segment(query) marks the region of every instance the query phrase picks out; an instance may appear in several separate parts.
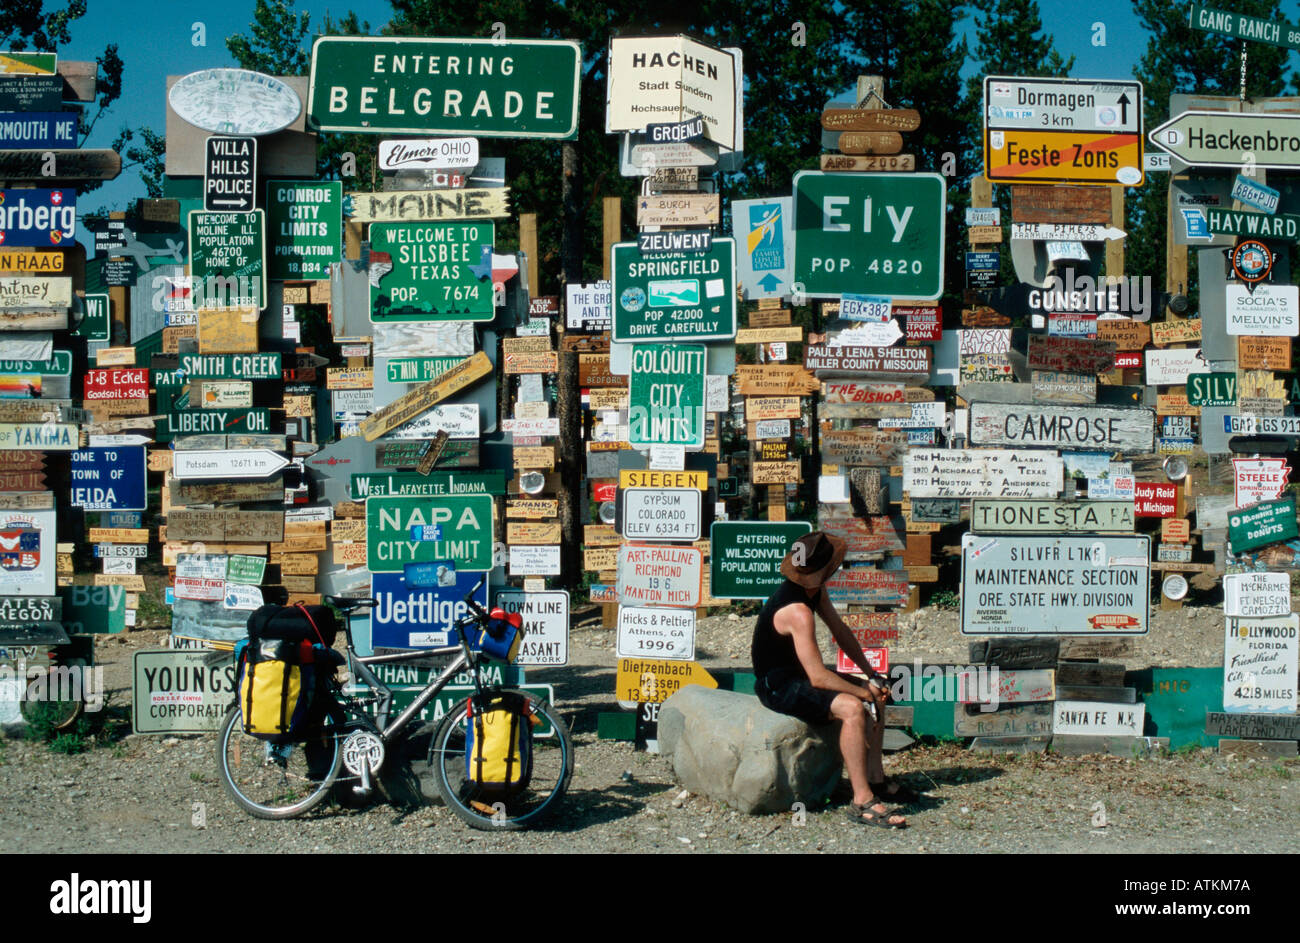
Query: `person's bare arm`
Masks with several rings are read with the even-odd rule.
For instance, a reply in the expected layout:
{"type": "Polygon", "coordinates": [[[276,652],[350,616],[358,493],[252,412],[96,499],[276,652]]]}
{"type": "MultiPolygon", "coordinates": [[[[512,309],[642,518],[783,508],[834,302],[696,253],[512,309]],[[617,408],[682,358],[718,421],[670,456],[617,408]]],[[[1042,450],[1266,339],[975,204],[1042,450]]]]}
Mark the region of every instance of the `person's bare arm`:
{"type": "Polygon", "coordinates": [[[811,611],[803,605],[789,605],[777,612],[774,619],[774,626],[776,630],[793,638],[796,654],[813,688],[850,694],[863,700],[875,700],[874,694],[869,689],[855,685],[826,668],[816,641],[814,622],[811,611]]]}
{"type": "Polygon", "coordinates": [[[869,682],[875,686],[878,693],[874,699],[882,702],[888,686],[883,683],[883,677],[869,665],[857,639],[835,609],[827,593],[823,591],[820,596],[818,607],[818,613],[827,625],[834,639],[847,656],[868,676],[869,682]]]}

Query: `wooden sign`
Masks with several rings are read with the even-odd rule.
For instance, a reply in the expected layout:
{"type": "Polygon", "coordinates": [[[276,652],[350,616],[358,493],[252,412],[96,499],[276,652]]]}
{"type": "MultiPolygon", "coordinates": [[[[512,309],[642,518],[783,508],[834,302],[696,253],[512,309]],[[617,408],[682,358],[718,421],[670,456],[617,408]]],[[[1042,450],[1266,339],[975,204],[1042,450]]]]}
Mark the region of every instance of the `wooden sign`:
{"type": "Polygon", "coordinates": [[[915,168],[915,156],[910,154],[874,155],[851,156],[839,154],[821,154],[820,159],[820,170],[842,172],[913,172],[915,168]]]}
{"type": "Polygon", "coordinates": [[[1012,221],[1018,223],[1109,224],[1111,220],[1111,197],[1109,188],[1092,186],[1070,186],[1012,185],[1011,190],[1011,207],[1012,221]]]}
{"type": "Polygon", "coordinates": [[[353,207],[353,214],[348,221],[356,223],[503,218],[510,216],[509,201],[510,187],[496,187],[487,189],[424,190],[372,192],[352,192],[345,195],[353,207]]]}
{"type": "Polygon", "coordinates": [[[506,506],[506,518],[515,518],[531,520],[541,520],[558,516],[558,499],[509,499],[506,506]]]}
{"type": "Polygon", "coordinates": [[[618,558],[618,546],[608,547],[585,547],[583,551],[584,571],[598,571],[613,570],[617,568],[618,558]]]}
{"type": "Polygon", "coordinates": [[[720,220],[720,195],[703,193],[678,193],[670,195],[642,196],[637,198],[637,226],[694,226],[717,225],[720,220]]]}
{"type": "Polygon", "coordinates": [[[1157,402],[1156,409],[1157,415],[1163,416],[1167,415],[1174,416],[1199,416],[1201,412],[1201,406],[1189,404],[1187,393],[1183,391],[1170,391],[1172,392],[1157,395],[1157,402]]]}
{"type": "Polygon", "coordinates": [[[1037,370],[1033,370],[1031,376],[1032,393],[1035,401],[1040,402],[1071,404],[1090,404],[1096,402],[1096,377],[1088,375],[1037,370]]]}
{"type": "Polygon", "coordinates": [[[557,521],[543,523],[507,521],[506,543],[512,545],[518,544],[533,545],[556,545],[562,542],[561,524],[557,521]]]}
{"type": "Polygon", "coordinates": [[[217,541],[244,543],[279,543],[283,540],[284,511],[198,510],[174,510],[167,518],[167,536],[169,540],[188,540],[217,541]]]}
{"type": "Polygon", "coordinates": [[[437,403],[494,372],[491,362],[484,351],[479,351],[434,380],[420,386],[384,407],[360,423],[360,430],[367,441],[373,441],[381,436],[429,411],[437,403]]]}
{"type": "Polygon", "coordinates": [[[1012,704],[1041,703],[1055,700],[1055,671],[1051,669],[1000,670],[995,689],[987,690],[988,685],[977,672],[963,672],[958,675],[957,699],[959,704],[1012,704]]]}
{"type": "Polygon", "coordinates": [[[15,450],[0,452],[0,472],[10,473],[20,471],[40,470],[44,468],[45,456],[43,452],[15,450]]]}
{"type": "Polygon", "coordinates": [[[535,335],[537,336],[507,337],[502,339],[503,352],[507,354],[550,352],[552,350],[550,337],[546,335],[535,335]]]}
{"type": "Polygon", "coordinates": [[[1244,370],[1279,370],[1286,371],[1291,369],[1291,337],[1279,337],[1239,336],[1238,341],[1238,367],[1244,370]]]}
{"type": "Polygon", "coordinates": [[[254,353],[258,351],[258,311],[255,307],[204,310],[197,312],[198,323],[197,332],[199,352],[204,354],[245,353],[254,353]]]}
{"type": "Polygon", "coordinates": [[[921,120],[919,112],[914,109],[873,109],[851,108],[828,108],[822,112],[821,120],[823,129],[834,131],[889,131],[908,132],[916,130],[920,125],[921,120]]]}
{"type": "Polygon", "coordinates": [[[283,476],[277,475],[265,480],[241,481],[224,481],[201,483],[171,479],[169,486],[169,497],[172,503],[181,507],[199,504],[237,504],[248,502],[283,501],[284,488],[283,476]]]}
{"type": "Polygon", "coordinates": [[[558,372],[559,365],[557,352],[548,350],[543,352],[503,353],[503,372],[507,375],[530,374],[553,374],[558,372]]]}
{"type": "Polygon", "coordinates": [[[335,390],[371,389],[374,387],[373,368],[368,367],[358,368],[335,368],[331,367],[326,370],[326,389],[335,390]]]}
{"type": "Polygon", "coordinates": [[[822,386],[822,403],[907,404],[906,389],[901,383],[840,381],[826,381],[822,386]]]}
{"type": "Polygon", "coordinates": [[[1097,320],[1097,340],[1114,342],[1116,350],[1125,351],[1142,350],[1151,339],[1152,325],[1148,322],[1135,321],[1127,318],[1110,318],[1097,320]]]}
{"type": "Polygon", "coordinates": [[[908,592],[908,584],[905,572],[877,569],[872,567],[859,566],[850,568],[841,568],[824,585],[830,597],[837,605],[901,605],[905,603],[908,592]]]}
{"type": "Polygon", "coordinates": [[[931,366],[931,347],[879,347],[865,346],[833,347],[809,344],[805,346],[804,363],[805,368],[816,371],[818,376],[829,375],[876,375],[922,379],[929,378],[931,366]]]}
{"type": "Polygon", "coordinates": [[[1190,521],[1185,518],[1163,518],[1161,522],[1161,540],[1177,543],[1186,543],[1190,538],[1190,521]]]}
{"type": "Polygon", "coordinates": [[[178,354],[180,341],[184,339],[197,339],[198,328],[196,324],[163,327],[162,333],[162,353],[167,354],[178,354]]]}
{"type": "Polygon", "coordinates": [[[697,191],[699,187],[699,168],[694,165],[684,167],[657,167],[649,176],[648,184],[652,192],[668,192],[697,191]]]}
{"type": "Polygon", "coordinates": [[[87,540],[91,543],[114,543],[147,544],[149,540],[149,530],[145,528],[87,528],[87,540]]]}
{"type": "Polygon", "coordinates": [[[751,483],[755,485],[765,485],[780,484],[789,482],[796,483],[800,481],[800,472],[801,462],[795,461],[769,462],[757,461],[752,463],[751,476],[751,483]]]}
{"type": "Polygon", "coordinates": [[[516,447],[513,450],[514,468],[519,469],[552,470],[555,466],[555,450],[553,446],[516,447]]]}
{"type": "Polygon", "coordinates": [[[897,154],[901,151],[903,144],[902,135],[895,131],[864,132],[858,131],[848,131],[840,134],[838,141],[838,150],[847,155],[884,155],[897,154]]]}
{"type": "Polygon", "coordinates": [[[765,364],[761,365],[737,365],[735,372],[739,393],[744,396],[803,396],[819,392],[822,384],[812,372],[796,364],[765,364]]]}
{"type": "Polygon", "coordinates": [[[583,529],[584,533],[583,540],[584,545],[596,547],[607,546],[618,546],[623,543],[623,539],[612,525],[585,525],[583,529]]]}
{"type": "Polygon", "coordinates": [[[65,182],[114,179],[121,173],[121,156],[115,151],[108,149],[58,149],[54,150],[22,150],[0,151],[0,180],[40,180],[42,187],[65,182]]]}
{"type": "Polygon", "coordinates": [[[909,419],[912,415],[911,405],[907,403],[868,403],[855,402],[851,403],[823,403],[819,408],[819,419],[846,419],[855,418],[878,419],[909,419]]]}
{"type": "Polygon", "coordinates": [[[885,430],[869,427],[858,427],[853,429],[824,431],[821,436],[821,449],[823,460],[846,465],[860,465],[891,466],[902,460],[909,450],[906,430],[885,430]]]}
{"type": "Polygon", "coordinates": [[[977,498],[971,502],[970,526],[973,533],[1132,533],[1135,528],[1134,507],[1132,501],[987,500],[977,498]]]}
{"type": "Polygon", "coordinates": [[[1202,338],[1201,319],[1191,319],[1154,322],[1150,324],[1150,329],[1152,342],[1158,346],[1162,346],[1174,343],[1199,342],[1202,338]]]}
{"type": "Polygon", "coordinates": [[[1053,704],[1045,702],[1014,705],[991,711],[981,711],[977,705],[956,704],[954,711],[954,735],[964,737],[1013,737],[1050,735],[1052,731],[1053,704]]]}
{"type": "Polygon", "coordinates": [[[1205,732],[1212,736],[1269,740],[1300,740],[1300,713],[1232,713],[1207,711],[1205,732]]]}
{"type": "Polygon", "coordinates": [[[792,317],[792,311],[786,307],[776,309],[751,311],[748,316],[748,327],[752,329],[759,328],[785,327],[790,325],[792,317]]]}
{"type": "Polygon", "coordinates": [[[1096,376],[1111,369],[1114,363],[1116,343],[1109,341],[1031,334],[1028,343],[1027,365],[1032,369],[1096,376]]]}
{"type": "Polygon", "coordinates": [[[1064,449],[1085,449],[1106,451],[1151,452],[1154,443],[1155,415],[1151,409],[1120,407],[1040,406],[1032,404],[973,403],[970,408],[970,443],[975,445],[1031,446],[1064,449]]]}
{"type": "Polygon", "coordinates": [[[25,310],[53,309],[58,308],[65,309],[72,305],[72,278],[64,276],[0,276],[0,312],[21,312],[25,310]]]}
{"type": "Polygon", "coordinates": [[[1003,229],[999,226],[973,226],[968,228],[968,239],[971,244],[979,244],[1000,243],[1003,238],[1003,229]]]}
{"type": "Polygon", "coordinates": [[[121,348],[102,348],[96,351],[96,364],[101,367],[106,366],[134,366],[136,361],[135,347],[123,347],[121,348]]]}
{"type": "Polygon", "coordinates": [[[776,419],[797,419],[802,415],[801,400],[796,396],[785,396],[783,397],[746,397],[745,402],[745,417],[747,422],[753,422],[776,419]]]}
{"type": "Polygon", "coordinates": [[[629,391],[625,388],[592,388],[589,393],[588,400],[589,407],[592,411],[613,410],[619,410],[628,408],[629,391]]]}
{"type": "Polygon", "coordinates": [[[888,516],[879,515],[863,519],[858,517],[824,516],[820,518],[821,530],[845,541],[848,546],[847,559],[859,559],[869,554],[894,553],[902,552],[905,547],[888,516]]]}
{"type": "Polygon", "coordinates": [[[787,342],[803,342],[803,328],[799,326],[738,329],[735,340],[735,344],[759,344],[787,342]]]}

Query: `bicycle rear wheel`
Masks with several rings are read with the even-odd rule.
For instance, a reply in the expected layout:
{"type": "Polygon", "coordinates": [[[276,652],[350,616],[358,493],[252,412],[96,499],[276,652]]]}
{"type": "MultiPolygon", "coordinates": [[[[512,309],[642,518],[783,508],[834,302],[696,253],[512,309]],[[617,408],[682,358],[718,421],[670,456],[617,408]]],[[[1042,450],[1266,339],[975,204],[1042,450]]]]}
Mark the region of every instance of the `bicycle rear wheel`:
{"type": "Polygon", "coordinates": [[[574,752],[571,736],[566,723],[548,702],[538,696],[516,689],[492,689],[514,692],[528,699],[531,711],[538,720],[532,742],[532,774],[526,787],[512,794],[485,788],[468,779],[466,755],[466,718],[468,699],[458,702],[442,720],[435,733],[430,748],[429,765],[439,791],[447,805],[458,817],[475,828],[517,830],[535,826],[553,813],[563,797],[573,770],[574,752]]]}
{"type": "Polygon", "coordinates": [[[266,819],[287,819],[303,814],[325,799],[338,775],[342,760],[342,751],[338,737],[328,728],[307,742],[277,746],[244,733],[240,708],[236,705],[230,709],[218,737],[217,748],[218,769],[224,789],[242,808],[254,817],[266,819]]]}

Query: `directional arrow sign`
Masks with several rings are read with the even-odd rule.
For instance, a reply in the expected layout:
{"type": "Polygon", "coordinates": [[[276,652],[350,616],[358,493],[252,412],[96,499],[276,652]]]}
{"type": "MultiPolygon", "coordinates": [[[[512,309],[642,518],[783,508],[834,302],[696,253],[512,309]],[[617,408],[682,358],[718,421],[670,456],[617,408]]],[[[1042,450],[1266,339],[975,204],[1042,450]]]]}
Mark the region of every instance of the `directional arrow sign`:
{"type": "Polygon", "coordinates": [[[1039,223],[1035,224],[1012,224],[1011,239],[1029,239],[1055,241],[1077,241],[1081,242],[1113,240],[1125,238],[1126,232],[1115,227],[1090,224],[1054,224],[1039,223]]]}
{"type": "Polygon", "coordinates": [[[1189,165],[1201,167],[1240,168],[1243,162],[1242,155],[1249,152],[1256,168],[1291,169],[1300,167],[1300,115],[1199,111],[1185,111],[1151,131],[1149,137],[1151,142],[1189,165]]]}
{"type": "Polygon", "coordinates": [[[89,446],[93,448],[100,447],[117,447],[148,444],[154,440],[146,436],[135,434],[108,434],[104,435],[89,435],[89,446]]]}
{"type": "Polygon", "coordinates": [[[289,464],[288,458],[265,448],[237,450],[179,450],[174,453],[172,472],[174,478],[233,479],[258,479],[268,477],[289,464]]]}

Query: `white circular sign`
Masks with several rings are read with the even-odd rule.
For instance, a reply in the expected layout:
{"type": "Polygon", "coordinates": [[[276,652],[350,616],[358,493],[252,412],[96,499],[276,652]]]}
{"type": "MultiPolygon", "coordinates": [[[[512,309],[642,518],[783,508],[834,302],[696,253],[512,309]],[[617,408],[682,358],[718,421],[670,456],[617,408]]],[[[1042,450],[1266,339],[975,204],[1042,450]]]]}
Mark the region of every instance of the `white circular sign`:
{"type": "Polygon", "coordinates": [[[302,111],[302,104],[296,92],[280,79],[244,69],[219,68],[190,73],[175,83],[168,96],[169,105],[176,114],[190,124],[211,132],[236,135],[266,135],[282,130],[294,122],[302,111]]]}
{"type": "Polygon", "coordinates": [[[546,477],[541,472],[533,471],[526,471],[521,474],[519,479],[521,490],[529,494],[536,494],[541,492],[545,488],[546,477]]]}
{"type": "Polygon", "coordinates": [[[1188,580],[1180,574],[1174,573],[1166,577],[1163,582],[1162,589],[1163,595],[1170,600],[1181,600],[1186,596],[1189,590],[1188,580]]]}

